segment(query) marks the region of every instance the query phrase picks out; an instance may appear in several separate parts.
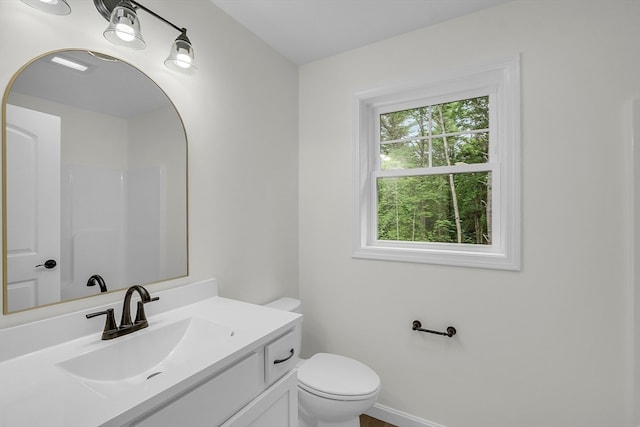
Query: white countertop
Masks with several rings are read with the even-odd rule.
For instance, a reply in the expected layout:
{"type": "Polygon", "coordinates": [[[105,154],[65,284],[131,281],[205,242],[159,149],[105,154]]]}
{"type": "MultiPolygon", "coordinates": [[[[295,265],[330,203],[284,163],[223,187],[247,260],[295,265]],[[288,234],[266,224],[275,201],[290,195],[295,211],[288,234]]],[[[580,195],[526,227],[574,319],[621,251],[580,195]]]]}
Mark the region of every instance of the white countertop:
{"type": "MultiPolygon", "coordinates": [[[[96,329],[95,333],[0,362],[0,427],[33,427],[38,426],[57,427],[86,427],[102,425],[118,425],[146,412],[173,395],[189,388],[226,367],[240,357],[258,348],[294,327],[301,319],[300,315],[215,296],[149,317],[149,327],[126,336],[106,341],[100,340],[104,319],[94,322],[96,329]],[[215,340],[203,344],[205,350],[188,355],[188,362],[175,366],[150,380],[134,384],[123,383],[117,393],[103,393],[83,380],[64,371],[58,364],[77,356],[110,345],[117,340],[135,339],[136,335],[153,331],[184,318],[197,318],[215,323],[233,329],[233,337],[222,342],[215,340]]],[[[90,322],[82,314],[78,314],[77,322],[90,322]]],[[[131,315],[135,314],[134,304],[131,315]]]]}

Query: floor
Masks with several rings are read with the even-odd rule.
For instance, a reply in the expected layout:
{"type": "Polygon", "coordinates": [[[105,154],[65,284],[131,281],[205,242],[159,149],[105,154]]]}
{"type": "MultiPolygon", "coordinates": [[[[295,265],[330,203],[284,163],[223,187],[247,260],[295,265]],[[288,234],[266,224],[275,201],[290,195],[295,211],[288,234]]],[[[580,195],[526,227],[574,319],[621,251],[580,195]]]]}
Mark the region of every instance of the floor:
{"type": "Polygon", "coordinates": [[[398,427],[393,425],[368,416],[366,415],[361,415],[360,418],[360,426],[363,427],[398,427]]]}

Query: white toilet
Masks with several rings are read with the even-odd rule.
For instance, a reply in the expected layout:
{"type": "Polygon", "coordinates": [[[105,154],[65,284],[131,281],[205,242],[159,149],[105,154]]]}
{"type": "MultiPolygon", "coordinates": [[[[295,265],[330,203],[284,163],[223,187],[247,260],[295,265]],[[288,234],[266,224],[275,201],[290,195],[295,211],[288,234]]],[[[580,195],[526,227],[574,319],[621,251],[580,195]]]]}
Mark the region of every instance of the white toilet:
{"type": "MultiPolygon", "coordinates": [[[[298,365],[298,378],[299,422],[300,427],[360,427],[359,416],[374,405],[381,386],[379,377],[372,369],[360,362],[350,358],[338,355],[325,353],[319,353],[306,360],[301,359],[298,365]]],[[[284,297],[265,305],[272,308],[301,313],[301,302],[293,298],[284,297]]]]}

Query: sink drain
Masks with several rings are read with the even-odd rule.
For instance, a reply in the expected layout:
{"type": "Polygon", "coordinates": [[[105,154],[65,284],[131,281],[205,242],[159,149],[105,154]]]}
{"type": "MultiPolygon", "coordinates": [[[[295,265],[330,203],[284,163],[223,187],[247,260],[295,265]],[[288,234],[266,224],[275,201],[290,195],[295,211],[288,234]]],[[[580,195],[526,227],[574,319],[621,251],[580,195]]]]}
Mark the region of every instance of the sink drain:
{"type": "Polygon", "coordinates": [[[148,380],[156,376],[161,374],[163,372],[161,371],[157,371],[159,372],[155,372],[149,375],[146,379],[148,380]]]}

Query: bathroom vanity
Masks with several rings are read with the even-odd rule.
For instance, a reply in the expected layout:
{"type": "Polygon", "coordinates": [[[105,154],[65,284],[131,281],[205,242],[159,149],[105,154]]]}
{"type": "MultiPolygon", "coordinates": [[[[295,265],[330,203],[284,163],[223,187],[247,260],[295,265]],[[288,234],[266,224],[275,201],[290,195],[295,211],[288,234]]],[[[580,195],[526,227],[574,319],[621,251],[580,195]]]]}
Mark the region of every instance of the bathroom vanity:
{"type": "MultiPolygon", "coordinates": [[[[57,318],[0,331],[3,349],[0,354],[0,427],[11,427],[43,425],[64,427],[113,426],[149,427],[175,426],[274,427],[297,426],[297,382],[295,369],[300,348],[301,315],[218,297],[214,279],[153,294],[161,299],[147,306],[148,328],[111,340],[101,340],[104,319],[86,319],[85,315],[95,309],[64,315],[57,318]],[[62,342],[52,342],[53,331],[65,326],[62,342]],[[40,344],[25,343],[25,336],[42,337],[40,344]],[[89,326],[92,332],[84,335],[89,326]],[[198,297],[189,297],[189,291],[198,297]]],[[[122,309],[112,304],[109,308],[122,309]]]]}
{"type": "MultiPolygon", "coordinates": [[[[83,49],[65,49],[45,53],[28,62],[12,77],[3,97],[3,184],[6,189],[3,204],[4,250],[3,311],[5,315],[149,283],[188,279],[187,135],[181,116],[165,92],[142,71],[111,55],[83,49]],[[92,71],[81,78],[58,66],[61,61],[87,65],[92,71]],[[122,104],[122,91],[137,94],[122,104]]],[[[267,427],[298,426],[296,366],[300,348],[301,315],[218,297],[215,279],[211,279],[158,292],[137,287],[149,326],[140,319],[116,322],[123,312],[123,303],[98,303],[84,310],[0,330],[0,427],[184,426],[267,427]],[[104,327],[107,312],[110,326],[104,327]]],[[[114,301],[112,295],[95,301],[114,301]]]]}

